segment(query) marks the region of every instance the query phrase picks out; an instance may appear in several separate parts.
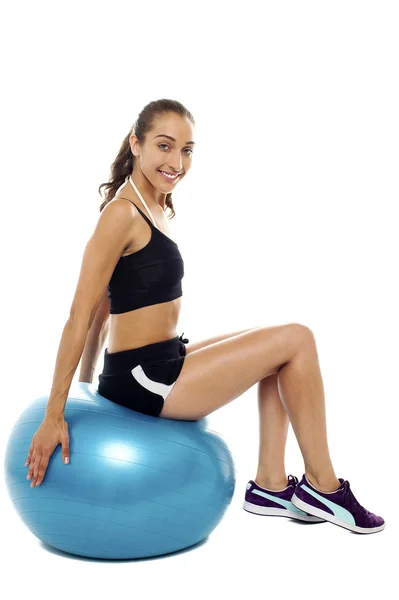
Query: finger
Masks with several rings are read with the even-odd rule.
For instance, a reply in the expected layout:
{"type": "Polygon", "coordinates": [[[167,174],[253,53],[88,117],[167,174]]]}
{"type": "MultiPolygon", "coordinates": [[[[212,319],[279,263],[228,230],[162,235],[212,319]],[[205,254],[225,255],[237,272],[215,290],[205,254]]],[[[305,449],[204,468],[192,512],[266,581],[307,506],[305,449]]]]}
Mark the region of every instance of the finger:
{"type": "Polygon", "coordinates": [[[70,458],[69,439],[68,435],[63,439],[62,444],[62,455],[63,461],[65,464],[69,464],[70,458]]]}
{"type": "Polygon", "coordinates": [[[28,466],[29,465],[32,453],[32,445],[29,449],[29,450],[25,464],[25,466],[28,466]]]}
{"type": "Polygon", "coordinates": [[[49,460],[49,456],[47,456],[43,455],[38,472],[38,478],[37,476],[36,486],[39,486],[43,479],[46,472],[49,460]]]}
{"type": "Polygon", "coordinates": [[[34,447],[32,454],[30,463],[30,467],[28,471],[27,478],[29,481],[33,477],[34,467],[36,456],[36,450],[34,447]]]}
{"type": "Polygon", "coordinates": [[[32,482],[30,487],[34,487],[36,484],[38,473],[42,457],[42,454],[37,454],[37,455],[33,471],[33,477],[32,482]]]}

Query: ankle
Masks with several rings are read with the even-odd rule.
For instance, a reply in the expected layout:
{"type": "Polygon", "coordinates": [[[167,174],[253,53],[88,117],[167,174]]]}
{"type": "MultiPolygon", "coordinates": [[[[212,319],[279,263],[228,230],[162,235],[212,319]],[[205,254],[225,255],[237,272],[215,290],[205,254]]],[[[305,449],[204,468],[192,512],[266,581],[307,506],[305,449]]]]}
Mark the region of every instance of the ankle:
{"type": "Polygon", "coordinates": [[[340,487],[341,483],[335,476],[325,477],[316,477],[311,473],[305,471],[305,475],[311,485],[317,489],[323,492],[332,492],[336,490],[340,487]]]}
{"type": "Polygon", "coordinates": [[[256,484],[265,489],[276,491],[284,490],[288,484],[287,476],[285,479],[273,479],[262,477],[256,477],[254,480],[256,484]]]}

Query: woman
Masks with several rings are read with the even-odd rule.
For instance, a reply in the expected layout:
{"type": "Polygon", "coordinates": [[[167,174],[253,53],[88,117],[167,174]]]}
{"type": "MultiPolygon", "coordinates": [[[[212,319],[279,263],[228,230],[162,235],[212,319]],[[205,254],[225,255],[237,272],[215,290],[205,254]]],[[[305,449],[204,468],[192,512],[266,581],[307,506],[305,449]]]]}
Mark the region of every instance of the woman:
{"type": "Polygon", "coordinates": [[[194,148],[194,120],[190,112],[177,101],[159,100],[144,107],[134,127],[126,137],[113,165],[105,201],[101,205],[98,223],[86,247],[71,311],[60,342],[52,388],[44,419],[33,438],[26,463],[31,487],[41,484],[53,449],[61,442],[64,459],[69,459],[69,438],[64,409],[72,378],[84,350],[80,380],[91,381],[100,346],[104,342],[108,316],[110,320],[109,345],[105,351],[103,371],[99,377],[99,393],[110,400],[140,412],[162,418],[188,420],[200,419],[230,402],[257,383],[260,423],[259,463],[256,478],[248,482],[244,505],[246,510],[260,514],[287,516],[309,521],[327,521],[361,533],[380,532],[385,526],[384,520],[365,510],[354,497],[348,481],[336,477],[330,458],[327,439],[324,392],[315,339],[308,327],[296,323],[271,327],[261,326],[217,336],[193,343],[176,332],[181,304],[184,263],[177,244],[169,235],[165,213],[168,208],[174,217],[172,191],[191,168],[194,148]],[[305,462],[305,472],[301,481],[295,476],[285,474],[283,454],[290,420],[305,462]]]}

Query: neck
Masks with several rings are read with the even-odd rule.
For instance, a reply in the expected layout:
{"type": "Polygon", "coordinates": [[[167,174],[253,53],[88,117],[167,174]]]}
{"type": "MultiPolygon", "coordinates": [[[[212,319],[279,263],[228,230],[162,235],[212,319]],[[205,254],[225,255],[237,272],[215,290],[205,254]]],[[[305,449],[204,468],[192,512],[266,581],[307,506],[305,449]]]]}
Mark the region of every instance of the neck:
{"type": "MultiPolygon", "coordinates": [[[[167,194],[159,191],[153,187],[145,177],[141,174],[136,173],[132,173],[130,176],[147,204],[151,208],[156,207],[160,207],[164,211],[166,207],[166,198],[167,194]]],[[[133,189],[129,181],[132,190],[133,189]]]]}

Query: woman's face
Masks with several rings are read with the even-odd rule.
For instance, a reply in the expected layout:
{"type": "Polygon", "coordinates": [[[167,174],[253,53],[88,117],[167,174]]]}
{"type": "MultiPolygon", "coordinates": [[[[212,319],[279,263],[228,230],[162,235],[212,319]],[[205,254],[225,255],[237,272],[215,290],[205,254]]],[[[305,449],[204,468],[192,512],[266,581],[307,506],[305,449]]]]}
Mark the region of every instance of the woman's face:
{"type": "Polygon", "coordinates": [[[187,173],[191,167],[194,148],[194,127],[189,119],[173,113],[169,113],[157,117],[154,122],[153,129],[147,133],[144,145],[140,145],[135,134],[130,137],[131,146],[135,159],[133,174],[139,168],[152,185],[160,192],[167,194],[172,192],[177,184],[187,173]],[[161,171],[172,176],[164,175],[161,171]]]}

